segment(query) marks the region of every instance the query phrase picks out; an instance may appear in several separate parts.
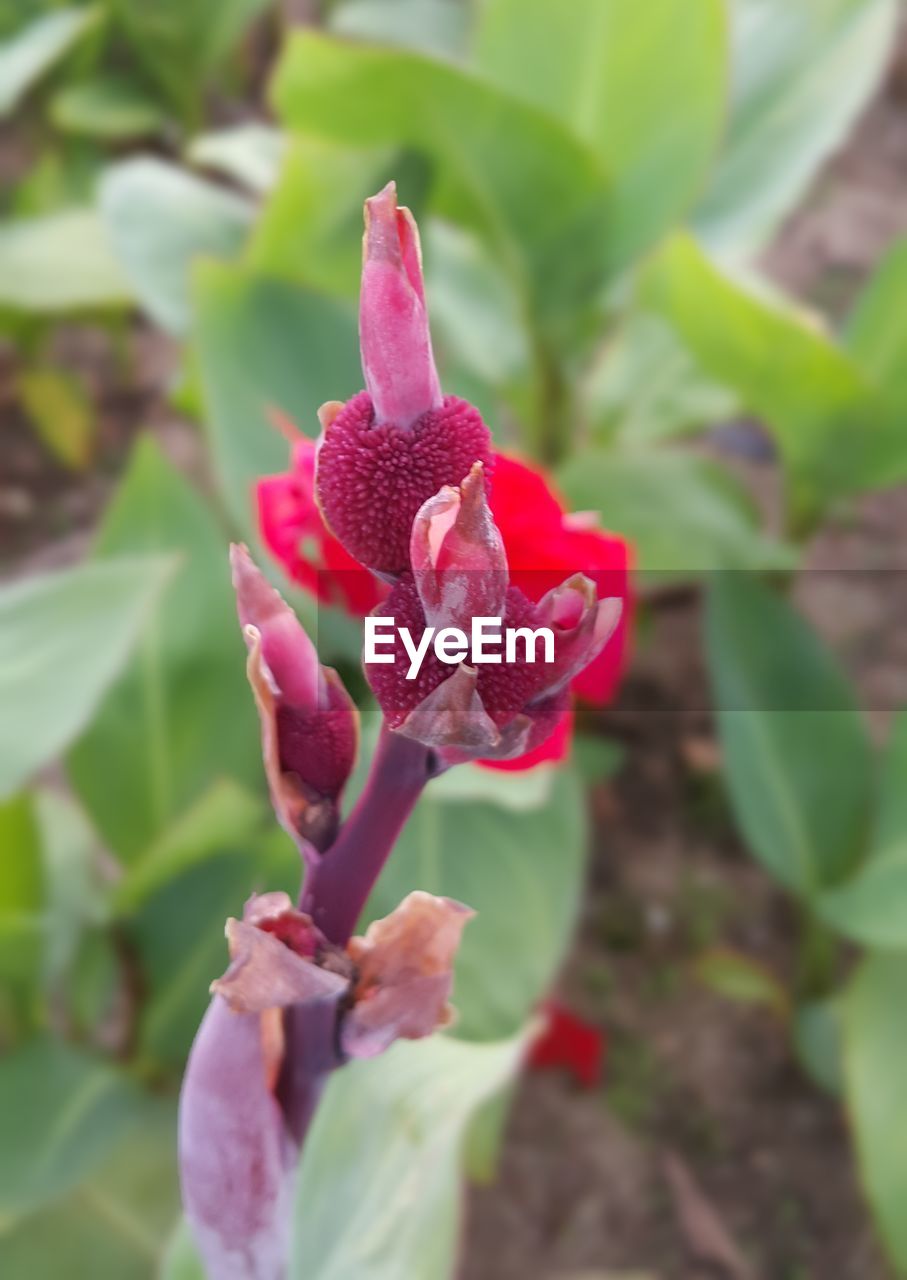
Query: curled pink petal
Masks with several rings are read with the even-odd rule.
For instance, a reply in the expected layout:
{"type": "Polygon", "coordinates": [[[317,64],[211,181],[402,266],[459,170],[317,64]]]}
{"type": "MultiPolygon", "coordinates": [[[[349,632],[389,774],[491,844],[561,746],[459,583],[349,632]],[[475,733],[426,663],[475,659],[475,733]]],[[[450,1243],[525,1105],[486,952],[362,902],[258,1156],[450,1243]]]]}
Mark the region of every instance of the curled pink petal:
{"type": "Polygon", "coordinates": [[[471,909],[455,901],[418,891],[411,893],[390,915],[371,924],[364,937],[353,938],[347,949],[358,970],[351,1009],[343,1023],[341,1040],[345,1052],[354,1057],[371,1057],[387,1048],[396,1038],[419,1039],[450,1023],[453,1014],[448,1002],[453,979],[453,965],[465,925],[474,915],[471,909]]]}

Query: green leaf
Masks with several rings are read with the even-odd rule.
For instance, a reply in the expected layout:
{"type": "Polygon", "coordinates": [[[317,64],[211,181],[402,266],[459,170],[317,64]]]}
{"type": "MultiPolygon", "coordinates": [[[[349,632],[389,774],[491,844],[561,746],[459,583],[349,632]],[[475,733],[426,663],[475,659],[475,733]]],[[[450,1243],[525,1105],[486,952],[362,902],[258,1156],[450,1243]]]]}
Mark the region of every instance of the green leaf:
{"type": "Polygon", "coordinates": [[[93,78],[65,86],[56,93],[50,103],[50,116],[56,127],[70,133],[114,141],[130,140],[159,133],[167,124],[167,114],[160,105],[132,80],[123,76],[99,75],[93,78]]]}
{"type": "Polygon", "coordinates": [[[499,1090],[516,1072],[524,1045],[522,1039],[482,1045],[464,1044],[441,1034],[418,1042],[398,1042],[386,1053],[370,1061],[353,1062],[332,1076],[307,1137],[296,1196],[294,1251],[289,1276],[302,1280],[340,1280],[367,1275],[372,1280],[446,1280],[454,1268],[460,1219],[459,1158],[466,1126],[476,1108],[499,1090]]]}
{"type": "Polygon", "coordinates": [[[478,912],[464,933],[456,965],[453,1000],[458,1012],[455,1034],[466,1039],[494,1040],[514,1033],[548,991],[566,949],[575,919],[584,871],[587,835],[583,803],[577,781],[568,769],[553,774],[551,798],[540,808],[518,810],[484,800],[465,802],[429,788],[405,828],[367,906],[363,923],[390,913],[410,890],[419,889],[460,900],[478,912]]]}
{"type": "Polygon", "coordinates": [[[903,1069],[907,1051],[907,1011],[903,996],[907,981],[907,956],[903,953],[874,955],[862,965],[844,997],[843,1010],[845,1078],[849,1108],[865,1189],[882,1235],[899,1275],[907,1275],[907,1222],[903,1210],[907,1195],[907,1130],[902,1120],[907,1113],[907,1072],[903,1069]]]}
{"type": "Polygon", "coordinates": [[[57,312],[102,306],[123,305],[130,301],[131,291],[117,261],[104,224],[94,210],[73,208],[43,216],[0,223],[0,305],[22,310],[40,312],[57,312]]]}
{"type": "Polygon", "coordinates": [[[802,510],[820,507],[834,497],[874,485],[879,459],[888,447],[885,426],[873,412],[873,389],[853,360],[820,331],[815,321],[724,276],[690,237],[676,235],[646,270],[641,288],[641,303],[670,323],[709,376],[737,392],[745,408],[760,415],[774,434],[789,471],[794,504],[802,510]]]}
{"type": "Polygon", "coordinates": [[[704,180],[723,125],[725,104],[726,22],[723,0],[649,0],[643,5],[626,4],[626,0],[574,0],[567,4],[543,0],[491,0],[482,7],[476,42],[477,68],[514,95],[557,117],[600,156],[612,182],[614,206],[609,228],[610,257],[623,265],[656,240],[692,204],[704,180]]]}
{"type": "Polygon", "coordinates": [[[895,722],[886,758],[879,807],[868,857],[864,864],[850,880],[822,895],[819,906],[823,918],[847,937],[870,947],[893,948],[907,947],[907,788],[907,713],[902,712],[895,722]]]}
{"type": "Polygon", "coordinates": [[[108,170],[100,185],[100,207],[113,247],[139,300],[157,323],[172,333],[183,334],[190,321],[190,270],[199,257],[231,258],[238,253],[253,221],[253,208],[245,199],[160,160],[142,157],[124,161],[108,170]]]}
{"type": "Polygon", "coordinates": [[[720,996],[737,1003],[764,1005],[786,1023],[790,1015],[790,1004],[786,991],[769,969],[743,953],[727,948],[720,948],[704,952],[695,960],[694,973],[699,982],[720,996]]]}
{"type": "Polygon", "coordinates": [[[470,18],[469,7],[454,0],[346,0],[332,8],[328,21],[328,28],[336,34],[361,40],[370,40],[380,44],[393,44],[442,57],[463,57],[467,51],[470,18]]]}
{"type": "Polygon", "coordinates": [[[166,1248],[158,1280],[206,1280],[203,1268],[193,1241],[186,1219],[181,1219],[166,1248]]]}
{"type": "Polygon", "coordinates": [[[635,312],[608,344],[586,387],[587,414],[594,419],[594,435],[605,444],[615,442],[629,450],[690,434],[731,419],[740,412],[737,394],[708,377],[671,327],[655,315],[635,312]]]}
{"type": "Polygon", "coordinates": [[[209,433],[218,475],[235,522],[251,535],[254,529],[252,486],[261,475],[287,470],[288,445],[268,419],[270,409],[279,409],[310,435],[318,434],[317,409],[326,399],[346,399],[362,386],[355,314],[352,308],[297,287],[236,267],[207,266],[197,274],[195,293],[196,319],[194,331],[209,433]]]}
{"type": "MultiPolygon", "coordinates": [[[[63,1198],[20,1221],[12,1230],[0,1236],[0,1270],[5,1276],[52,1277],[71,1275],[75,1259],[79,1273],[95,1280],[146,1280],[157,1275],[163,1247],[176,1219],[178,1200],[175,1151],[176,1114],[172,1103],[146,1097],[134,1100],[130,1120],[123,1134],[103,1133],[109,1150],[104,1161],[63,1198]]],[[[104,1125],[103,1116],[97,1116],[97,1124],[104,1125]]]]}
{"type": "Polygon", "coordinates": [[[133,911],[164,885],[194,865],[250,839],[261,827],[265,812],[263,800],[227,779],[217,781],[141,855],[138,861],[128,868],[113,897],[114,909],[120,912],[133,911]]]}
{"type": "Polygon", "coordinates": [[[0,804],[0,848],[3,852],[0,862],[0,970],[6,982],[24,982],[27,989],[34,989],[40,972],[45,932],[44,918],[45,878],[41,860],[41,846],[32,797],[24,792],[0,804]]]}
{"type": "Polygon", "coordinates": [[[199,135],[192,140],[186,150],[186,160],[197,166],[215,171],[246,187],[254,193],[263,194],[271,190],[278,178],[285,151],[286,141],[282,133],[273,127],[257,123],[247,123],[199,135]]]}
{"type": "Polygon", "coordinates": [[[528,306],[549,333],[573,332],[578,310],[597,296],[608,268],[610,198],[607,177],[599,158],[554,119],[456,67],[411,53],[348,44],[313,33],[296,33],[289,42],[272,88],[276,111],[291,127],[354,147],[409,146],[425,154],[436,168],[431,207],[457,222],[481,231],[528,306]]]}
{"type": "Polygon", "coordinates": [[[96,432],[96,421],[91,402],[83,384],[76,376],[63,369],[48,366],[24,369],[17,377],[16,387],[24,409],[41,438],[61,463],[79,471],[88,465],[96,432]]]}
{"type": "Polygon", "coordinates": [[[99,9],[87,8],[64,8],[36,18],[10,38],[0,43],[0,119],[10,114],[28,91],[78,40],[99,18],[99,9]]]}
{"type": "Polygon", "coordinates": [[[892,46],[898,7],[896,0],[812,0],[808,3],[793,3],[789,0],[732,0],[734,50],[730,125],[719,161],[695,218],[698,230],[713,248],[748,255],[761,245],[799,201],[824,162],[841,143],[878,84],[892,46]]]}
{"type": "Polygon", "coordinates": [[[753,511],[729,477],[712,463],[694,454],[662,449],[636,453],[590,450],[569,460],[558,474],[558,482],[575,509],[599,511],[603,526],[623,535],[633,544],[638,568],[655,576],[683,578],[718,569],[782,567],[793,562],[789,551],[760,532],[753,511]]]}
{"type": "Polygon", "coordinates": [[[865,838],[871,790],[872,758],[866,733],[856,708],[852,689],[810,628],[776,595],[748,574],[720,574],[709,593],[706,625],[710,671],[723,751],[725,776],[740,827],[754,854],[782,884],[809,899],[847,874],[859,856],[865,838]]]}
{"type": "Polygon", "coordinates": [[[90,928],[106,921],[109,887],[99,864],[97,838],[81,809],[67,793],[41,788],[35,795],[36,815],[40,831],[42,860],[47,884],[46,905],[46,939],[43,960],[45,978],[49,986],[64,985],[84,934],[90,928]]]}
{"type": "Polygon", "coordinates": [[[111,559],[107,564],[90,564],[0,588],[0,736],[0,798],[10,795],[37,769],[46,764],[84,728],[106,690],[123,668],[173,565],[160,557],[111,559]]]}
{"type": "Polygon", "coordinates": [[[245,679],[243,646],[236,619],[228,566],[226,538],[199,496],[163,456],[150,436],[138,442],[124,479],[103,520],[96,549],[101,572],[106,558],[129,552],[179,552],[179,568],[156,613],[145,628],[137,657],[106,699],[96,719],[69,756],[69,769],[74,785],[106,842],[124,862],[132,862],[196,798],[218,777],[229,776],[253,786],[261,784],[258,718],[245,679]]]}
{"type": "Polygon", "coordinates": [[[907,238],[899,241],[886,253],[861,296],[847,325],[846,342],[851,354],[886,397],[903,414],[907,409],[907,310],[904,306],[904,297],[907,290],[907,238]]]}
{"type": "Polygon", "coordinates": [[[371,191],[380,189],[389,178],[389,154],[350,148],[313,138],[295,137],[288,141],[279,179],[257,223],[249,249],[248,261],[263,274],[296,280],[308,286],[356,301],[358,294],[362,257],[362,198],[371,191]]]}
{"type": "Polygon", "coordinates": [[[4,1100],[4,1138],[0,1155],[0,1232],[18,1219],[66,1192],[98,1165],[130,1120],[137,1094],[124,1078],[93,1057],[49,1039],[39,1039],[4,1057],[0,1065],[0,1095],[4,1100]]]}

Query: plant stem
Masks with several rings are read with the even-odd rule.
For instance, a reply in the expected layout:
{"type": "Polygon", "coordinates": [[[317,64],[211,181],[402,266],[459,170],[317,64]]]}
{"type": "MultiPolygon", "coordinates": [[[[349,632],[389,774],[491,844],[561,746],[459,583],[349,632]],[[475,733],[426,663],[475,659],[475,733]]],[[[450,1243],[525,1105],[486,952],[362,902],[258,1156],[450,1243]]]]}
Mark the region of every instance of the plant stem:
{"type": "Polygon", "coordinates": [[[354,808],[336,840],[310,875],[305,887],[301,906],[332,944],[343,947],[348,941],[358,918],[402,828],[413,809],[425,785],[436,772],[435,755],[430,749],[390,731],[383,725],[367,782],[354,808]]]}

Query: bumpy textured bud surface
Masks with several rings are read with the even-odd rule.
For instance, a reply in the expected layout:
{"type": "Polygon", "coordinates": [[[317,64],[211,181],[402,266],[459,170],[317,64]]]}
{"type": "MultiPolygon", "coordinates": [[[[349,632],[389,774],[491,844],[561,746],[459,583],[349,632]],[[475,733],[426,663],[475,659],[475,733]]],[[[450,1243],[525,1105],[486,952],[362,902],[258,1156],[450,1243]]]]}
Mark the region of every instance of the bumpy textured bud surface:
{"type": "Polygon", "coordinates": [[[424,296],[417,230],[409,210],[397,207],[393,183],[378,195],[366,203],[366,224],[360,309],[360,342],[366,390],[341,407],[332,404],[322,416],[324,431],[317,456],[316,495],[328,527],[355,559],[378,572],[395,576],[408,566],[412,522],[422,504],[445,485],[457,485],[477,460],[491,466],[492,454],[489,432],[475,407],[453,396],[442,397],[432,354],[424,296]]]}

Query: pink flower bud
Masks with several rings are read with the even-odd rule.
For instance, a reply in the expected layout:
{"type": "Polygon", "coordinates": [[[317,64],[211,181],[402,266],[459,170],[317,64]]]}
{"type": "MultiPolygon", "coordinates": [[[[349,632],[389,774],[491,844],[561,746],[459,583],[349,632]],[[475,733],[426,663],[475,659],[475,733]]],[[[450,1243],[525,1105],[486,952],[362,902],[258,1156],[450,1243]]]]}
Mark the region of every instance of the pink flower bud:
{"type": "Polygon", "coordinates": [[[421,507],[414,521],[411,538],[411,560],[415,582],[428,624],[437,627],[454,626],[468,629],[474,616],[501,617],[508,584],[507,564],[503,541],[486,502],[483,465],[477,462],[458,489],[446,486],[421,507]]]}
{"type": "Polygon", "coordinates": [[[355,761],[358,736],[358,712],[335,672],[320,665],[316,651],[295,615],[254,565],[245,547],[235,545],[230,552],[240,620],[249,653],[247,671],[261,719],[263,759],[274,808],[279,820],[307,858],[330,842],[337,829],[339,798],[355,761]]]}
{"type": "Polygon", "coordinates": [[[365,202],[365,226],[359,320],[361,357],[366,386],[374,407],[375,423],[391,422],[406,428],[424,413],[441,408],[442,397],[433,355],[424,292],[419,231],[409,209],[397,206],[395,183],[391,182],[379,193],[365,202]]]}
{"type": "Polygon", "coordinates": [[[396,575],[408,568],[412,523],[422,504],[446,485],[457,485],[477,460],[491,467],[492,453],[489,433],[476,408],[453,396],[442,397],[433,360],[424,295],[417,230],[409,210],[398,209],[393,183],[366,204],[366,227],[360,309],[360,341],[367,389],[339,408],[333,401],[322,415],[323,434],[318,450],[315,493],[327,526],[352,557],[381,574],[396,575]]]}

